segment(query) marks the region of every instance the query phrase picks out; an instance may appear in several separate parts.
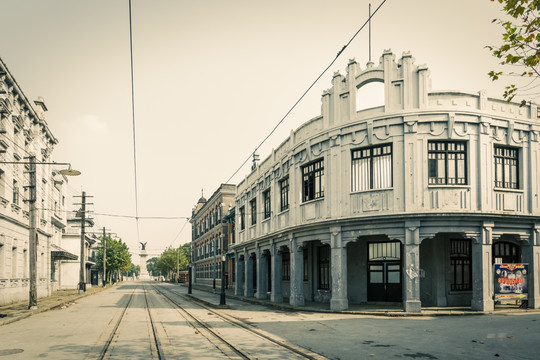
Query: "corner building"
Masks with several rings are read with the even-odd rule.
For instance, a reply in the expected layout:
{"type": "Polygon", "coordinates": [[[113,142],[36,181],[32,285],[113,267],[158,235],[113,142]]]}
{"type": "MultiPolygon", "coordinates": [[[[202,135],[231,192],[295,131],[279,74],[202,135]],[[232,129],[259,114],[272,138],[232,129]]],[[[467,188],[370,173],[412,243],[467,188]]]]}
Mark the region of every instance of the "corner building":
{"type": "Polygon", "coordinates": [[[398,61],[390,51],[384,51],[378,66],[369,62],[364,70],[353,60],[349,62],[346,75],[334,74],[331,88],[322,94],[322,113],[296,130],[237,186],[236,205],[236,294],[300,306],[306,301],[329,303],[332,310],[346,310],[350,304],[373,302],[402,303],[405,312],[420,312],[422,306],[470,306],[474,310],[487,312],[494,309],[493,263],[529,263],[528,307],[540,308],[539,176],[539,111],[536,105],[523,106],[487,97],[485,92],[432,91],[428,67],[415,65],[412,55],[405,53],[398,61]],[[357,107],[365,100],[357,93],[372,88],[380,91],[385,103],[381,106],[362,110],[357,107]]]}

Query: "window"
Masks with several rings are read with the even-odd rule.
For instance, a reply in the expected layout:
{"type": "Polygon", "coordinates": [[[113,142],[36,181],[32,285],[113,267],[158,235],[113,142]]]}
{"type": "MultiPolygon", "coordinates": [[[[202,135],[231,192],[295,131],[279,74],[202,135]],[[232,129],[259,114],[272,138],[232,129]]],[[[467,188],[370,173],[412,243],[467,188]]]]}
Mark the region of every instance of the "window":
{"type": "Polygon", "coordinates": [[[518,172],[519,168],[518,164],[518,149],[502,146],[495,146],[494,151],[495,173],[495,187],[514,189],[519,189],[518,172]]]}
{"type": "Polygon", "coordinates": [[[271,215],[271,204],[270,189],[267,189],[267,190],[263,192],[264,212],[264,219],[268,219],[271,215]]]}
{"type": "Polygon", "coordinates": [[[302,167],[303,183],[303,201],[308,201],[324,197],[324,165],[323,158],[312,163],[302,167]]]}
{"type": "Polygon", "coordinates": [[[352,179],[352,192],[374,189],[388,188],[392,187],[392,144],[384,145],[352,150],[352,169],[351,173],[352,179]]]}
{"type": "Polygon", "coordinates": [[[471,244],[470,240],[451,240],[451,251],[450,256],[452,276],[451,291],[463,291],[472,290],[471,252],[471,244]]]}
{"type": "Polygon", "coordinates": [[[289,208],[289,179],[288,177],[280,181],[280,199],[281,203],[280,206],[280,210],[283,211],[289,208]]]}
{"type": "Polygon", "coordinates": [[[428,164],[429,184],[446,185],[463,185],[467,184],[466,164],[466,142],[430,141],[428,144],[428,164]]]}
{"type": "Polygon", "coordinates": [[[239,210],[240,224],[240,230],[244,230],[245,228],[245,207],[241,207],[239,210]]]}
{"type": "Polygon", "coordinates": [[[287,252],[282,252],[282,280],[290,280],[290,252],[286,251],[287,252]]]}
{"type": "Polygon", "coordinates": [[[15,180],[13,180],[13,196],[12,200],[13,204],[19,205],[19,193],[18,182],[15,180]]]}
{"type": "Polygon", "coordinates": [[[255,225],[257,222],[257,207],[256,198],[253,198],[250,202],[251,220],[251,225],[255,225]]]}
{"type": "Polygon", "coordinates": [[[520,263],[520,250],[519,246],[512,243],[503,241],[504,242],[498,242],[493,244],[492,255],[493,259],[492,260],[494,264],[511,263],[520,263]]]}
{"type": "Polygon", "coordinates": [[[0,196],[5,196],[5,177],[6,179],[5,173],[1,168],[0,171],[0,196]]]}
{"type": "Polygon", "coordinates": [[[319,274],[318,283],[318,289],[325,290],[330,290],[330,245],[325,245],[318,248],[318,267],[319,271],[318,276],[319,274]]]}

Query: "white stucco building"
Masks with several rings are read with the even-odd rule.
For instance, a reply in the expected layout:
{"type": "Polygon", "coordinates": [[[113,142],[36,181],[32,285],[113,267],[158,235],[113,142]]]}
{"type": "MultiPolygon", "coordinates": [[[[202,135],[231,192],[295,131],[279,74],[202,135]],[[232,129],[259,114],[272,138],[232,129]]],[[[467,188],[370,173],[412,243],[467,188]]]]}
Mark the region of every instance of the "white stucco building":
{"type": "Polygon", "coordinates": [[[487,97],[486,92],[432,91],[429,68],[416,65],[411,55],[406,53],[399,59],[385,50],[378,65],[369,62],[364,69],[351,59],[345,75],[334,73],[331,88],[323,93],[321,115],[310,120],[294,131],[238,185],[236,199],[236,294],[303,306],[305,301],[329,302],[331,309],[342,310],[353,304],[372,302],[402,303],[406,312],[419,312],[422,306],[469,306],[474,310],[489,311],[494,308],[493,263],[529,263],[528,307],[540,308],[540,256],[539,149],[539,112],[535,104],[525,106],[487,97]],[[379,91],[385,103],[381,106],[359,110],[364,98],[356,95],[367,88],[379,91]]]}
{"type": "Polygon", "coordinates": [[[37,297],[46,296],[58,288],[58,266],[61,259],[74,256],[61,248],[61,232],[66,225],[65,214],[65,184],[67,180],[63,175],[59,174],[55,166],[43,164],[52,162],[51,155],[57,140],[51,132],[45,119],[46,108],[43,98],[38,98],[33,104],[28,100],[3,61],[0,58],[0,304],[29,299],[29,207],[27,202],[29,181],[27,161],[30,155],[36,156],[36,196],[38,245],[37,246],[37,297]],[[24,164],[12,164],[19,162],[24,164]]]}

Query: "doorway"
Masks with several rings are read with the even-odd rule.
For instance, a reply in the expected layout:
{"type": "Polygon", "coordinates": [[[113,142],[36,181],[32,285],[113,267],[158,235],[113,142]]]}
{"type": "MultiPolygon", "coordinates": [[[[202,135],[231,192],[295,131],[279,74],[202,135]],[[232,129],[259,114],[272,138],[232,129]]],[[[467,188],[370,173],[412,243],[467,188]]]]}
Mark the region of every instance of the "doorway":
{"type": "Polygon", "coordinates": [[[401,244],[398,240],[391,242],[376,242],[368,243],[368,294],[367,301],[392,302],[402,302],[402,285],[401,244]]]}

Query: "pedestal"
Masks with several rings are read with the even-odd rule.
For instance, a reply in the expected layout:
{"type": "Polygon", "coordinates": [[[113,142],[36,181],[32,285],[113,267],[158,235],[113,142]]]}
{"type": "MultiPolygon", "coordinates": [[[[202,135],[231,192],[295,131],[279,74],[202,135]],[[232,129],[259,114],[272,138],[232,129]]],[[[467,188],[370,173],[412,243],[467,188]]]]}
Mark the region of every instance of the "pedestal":
{"type": "Polygon", "coordinates": [[[146,250],[141,250],[140,255],[140,272],[139,279],[143,279],[144,280],[150,279],[150,277],[148,273],[146,260],[147,256],[146,250]]]}

